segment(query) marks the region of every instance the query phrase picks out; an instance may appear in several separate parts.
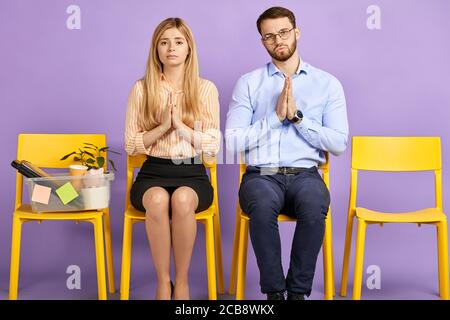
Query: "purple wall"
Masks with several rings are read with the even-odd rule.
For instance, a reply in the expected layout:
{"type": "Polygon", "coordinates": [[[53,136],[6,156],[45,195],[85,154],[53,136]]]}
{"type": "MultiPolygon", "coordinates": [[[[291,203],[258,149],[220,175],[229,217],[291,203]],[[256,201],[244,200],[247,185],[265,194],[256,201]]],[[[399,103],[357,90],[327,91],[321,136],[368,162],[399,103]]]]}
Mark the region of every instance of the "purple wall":
{"type": "MultiPolygon", "coordinates": [[[[450,1],[400,0],[394,2],[385,0],[221,1],[191,0],[153,1],[59,0],[23,1],[1,0],[0,5],[0,108],[0,136],[3,155],[0,162],[0,299],[8,298],[9,266],[15,174],[9,163],[16,158],[17,133],[106,133],[110,147],[123,152],[115,157],[118,170],[114,184],[111,208],[116,282],[119,287],[125,184],[125,153],[122,148],[127,97],[134,81],[143,75],[152,33],[156,25],[167,16],[182,16],[193,29],[198,48],[202,76],[213,81],[219,89],[221,106],[221,126],[223,130],[232,88],[240,75],[268,62],[268,55],[260,44],[255,24],[258,15],[272,5],[282,5],[294,10],[303,33],[298,47],[304,60],[337,76],[343,84],[347,95],[350,135],[440,136],[442,140],[444,211],[450,198],[449,179],[450,150],[447,143],[449,138],[450,64],[449,19],[450,1]],[[81,7],[81,30],[68,30],[66,8],[73,3],[81,7]],[[372,4],[381,7],[381,30],[369,30],[366,24],[369,15],[365,10],[372,4]]],[[[76,225],[71,222],[47,222],[43,224],[29,223],[23,227],[19,299],[97,299],[96,279],[92,227],[86,224],[76,225]],[[66,268],[70,265],[79,265],[82,271],[81,290],[68,290],[66,268]]],[[[381,289],[370,290],[364,285],[362,294],[364,299],[437,299],[438,286],[437,271],[436,234],[432,226],[400,225],[370,226],[367,231],[365,266],[376,265],[381,268],[381,289]]],[[[434,205],[432,174],[414,173],[410,174],[362,174],[358,204],[380,210],[412,210],[434,205]]],[[[350,146],[344,155],[331,158],[331,183],[336,289],[340,285],[349,185],[350,146]]],[[[223,164],[219,166],[219,196],[223,244],[225,280],[228,287],[237,194],[238,166],[223,164]]],[[[137,224],[134,233],[131,295],[132,299],[153,299],[155,286],[155,275],[143,224],[137,224]]],[[[191,294],[193,299],[207,298],[206,287],[203,228],[200,226],[191,268],[191,294]]],[[[253,252],[249,246],[246,298],[265,299],[259,291],[259,278],[253,252]]],[[[281,225],[285,271],[287,271],[293,224],[281,225]]],[[[320,255],[311,299],[323,299],[322,259],[320,255]]],[[[364,272],[363,285],[369,275],[364,272]]],[[[351,266],[350,285],[353,279],[351,266]]],[[[109,298],[117,299],[117,293],[109,298]]]]}

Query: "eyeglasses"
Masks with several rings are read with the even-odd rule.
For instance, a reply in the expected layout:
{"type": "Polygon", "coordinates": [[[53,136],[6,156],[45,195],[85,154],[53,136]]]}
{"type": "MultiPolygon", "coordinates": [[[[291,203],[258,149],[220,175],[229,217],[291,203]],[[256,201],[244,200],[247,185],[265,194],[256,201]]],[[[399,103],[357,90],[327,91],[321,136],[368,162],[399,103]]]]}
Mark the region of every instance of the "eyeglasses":
{"type": "Polygon", "coordinates": [[[290,32],[296,27],[294,27],[290,29],[284,29],[280,30],[278,33],[273,34],[271,33],[267,34],[262,37],[262,40],[268,44],[272,44],[275,42],[277,34],[281,39],[286,40],[289,38],[290,34],[290,32]]]}

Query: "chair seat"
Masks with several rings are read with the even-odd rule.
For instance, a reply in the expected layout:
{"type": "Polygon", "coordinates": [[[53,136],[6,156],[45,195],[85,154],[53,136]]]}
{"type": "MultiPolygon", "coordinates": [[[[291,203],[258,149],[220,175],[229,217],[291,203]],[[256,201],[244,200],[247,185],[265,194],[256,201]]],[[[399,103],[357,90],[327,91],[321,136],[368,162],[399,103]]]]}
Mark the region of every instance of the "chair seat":
{"type": "MultiPolygon", "coordinates": [[[[293,217],[287,215],[281,214],[278,217],[278,221],[283,222],[296,221],[297,219],[293,217]]],[[[246,220],[249,220],[250,218],[246,213],[242,212],[241,213],[241,217],[246,220]]]]}
{"type": "MultiPolygon", "coordinates": [[[[125,216],[129,218],[131,218],[135,220],[145,220],[145,212],[140,211],[136,209],[132,206],[129,206],[125,211],[125,216]]],[[[214,205],[211,205],[209,208],[196,214],[195,215],[196,220],[203,220],[213,216],[214,216],[215,209],[216,210],[214,205]]]]}
{"type": "Polygon", "coordinates": [[[379,212],[360,207],[356,207],[356,216],[361,219],[368,221],[377,222],[387,222],[385,223],[393,222],[416,223],[426,223],[437,222],[446,220],[445,214],[441,211],[435,208],[428,208],[412,212],[394,213],[379,212]]]}
{"type": "Polygon", "coordinates": [[[95,218],[100,214],[101,216],[104,212],[95,210],[87,211],[52,212],[43,213],[33,212],[30,204],[24,204],[14,211],[14,215],[18,216],[19,218],[31,220],[85,220],[95,218]]]}

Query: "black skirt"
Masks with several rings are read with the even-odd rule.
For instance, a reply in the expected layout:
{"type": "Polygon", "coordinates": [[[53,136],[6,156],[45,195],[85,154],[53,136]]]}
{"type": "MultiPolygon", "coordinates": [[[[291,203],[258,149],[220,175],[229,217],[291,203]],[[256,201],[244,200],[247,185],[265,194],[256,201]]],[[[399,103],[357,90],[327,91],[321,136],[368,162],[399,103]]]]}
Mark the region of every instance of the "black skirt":
{"type": "Polygon", "coordinates": [[[130,191],[130,199],[132,204],[137,210],[146,211],[143,205],[142,200],[144,194],[149,188],[158,186],[167,190],[171,196],[178,187],[185,186],[192,188],[197,194],[199,202],[195,213],[208,209],[212,203],[213,199],[213,190],[205,168],[199,157],[184,159],[175,159],[177,160],[159,158],[147,156],[147,160],[143,164],[130,191]]]}

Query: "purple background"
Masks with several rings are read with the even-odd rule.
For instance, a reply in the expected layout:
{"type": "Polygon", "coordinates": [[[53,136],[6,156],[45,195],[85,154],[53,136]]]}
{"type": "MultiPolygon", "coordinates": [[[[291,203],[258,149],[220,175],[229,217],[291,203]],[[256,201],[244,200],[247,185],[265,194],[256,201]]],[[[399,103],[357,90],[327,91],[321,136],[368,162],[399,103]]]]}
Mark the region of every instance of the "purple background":
{"type": "MultiPolygon", "coordinates": [[[[143,75],[152,33],[157,24],[167,16],[180,16],[188,22],[196,38],[202,77],[212,80],[220,90],[221,126],[223,130],[232,88],[240,75],[261,66],[270,59],[261,45],[255,24],[258,15],[270,6],[281,5],[292,9],[303,32],[298,48],[304,60],[337,76],[345,88],[351,135],[440,136],[442,140],[444,211],[450,198],[449,179],[450,150],[447,143],[450,133],[448,128],[450,92],[449,42],[448,38],[450,2],[446,0],[399,0],[394,2],[385,0],[219,1],[141,1],[71,0],[11,1],[1,0],[0,5],[0,131],[2,154],[0,164],[0,299],[8,298],[9,266],[15,174],[9,163],[16,158],[17,133],[106,133],[109,146],[123,154],[114,157],[118,170],[112,189],[111,212],[116,284],[119,288],[126,167],[123,136],[127,98],[134,81],[143,75]],[[381,30],[368,30],[366,8],[373,3],[381,7],[381,30]],[[71,3],[81,7],[81,30],[68,30],[66,9],[71,3]]],[[[86,224],[76,225],[70,222],[25,223],[23,230],[19,293],[19,299],[97,299],[97,290],[92,226],[86,224]],[[79,265],[82,273],[81,290],[68,290],[66,268],[71,264],[79,265]]],[[[381,267],[381,290],[370,290],[363,286],[362,298],[367,299],[438,299],[436,233],[434,227],[410,225],[373,225],[367,229],[364,271],[370,264],[381,267]]],[[[432,173],[384,174],[361,174],[358,204],[380,210],[412,210],[434,205],[432,173]]],[[[341,157],[331,157],[331,181],[334,257],[337,293],[339,289],[349,188],[350,146],[341,157]]],[[[222,164],[218,169],[221,224],[226,289],[228,288],[237,195],[238,165],[222,164]]],[[[154,299],[155,275],[143,224],[136,224],[134,235],[130,298],[135,299],[154,299]]],[[[200,225],[191,268],[191,295],[193,299],[206,299],[207,293],[203,231],[200,225]]],[[[253,252],[250,245],[248,259],[246,299],[265,299],[259,290],[259,277],[253,252]]],[[[283,263],[287,272],[293,224],[284,224],[280,226],[283,244],[283,263]]],[[[311,299],[323,299],[322,257],[320,253],[311,299]]],[[[349,277],[349,300],[353,279],[353,254],[349,277]]],[[[369,276],[364,272],[363,285],[369,276]]],[[[116,292],[110,299],[119,299],[116,292]]],[[[231,299],[225,295],[219,299],[231,299]]]]}

